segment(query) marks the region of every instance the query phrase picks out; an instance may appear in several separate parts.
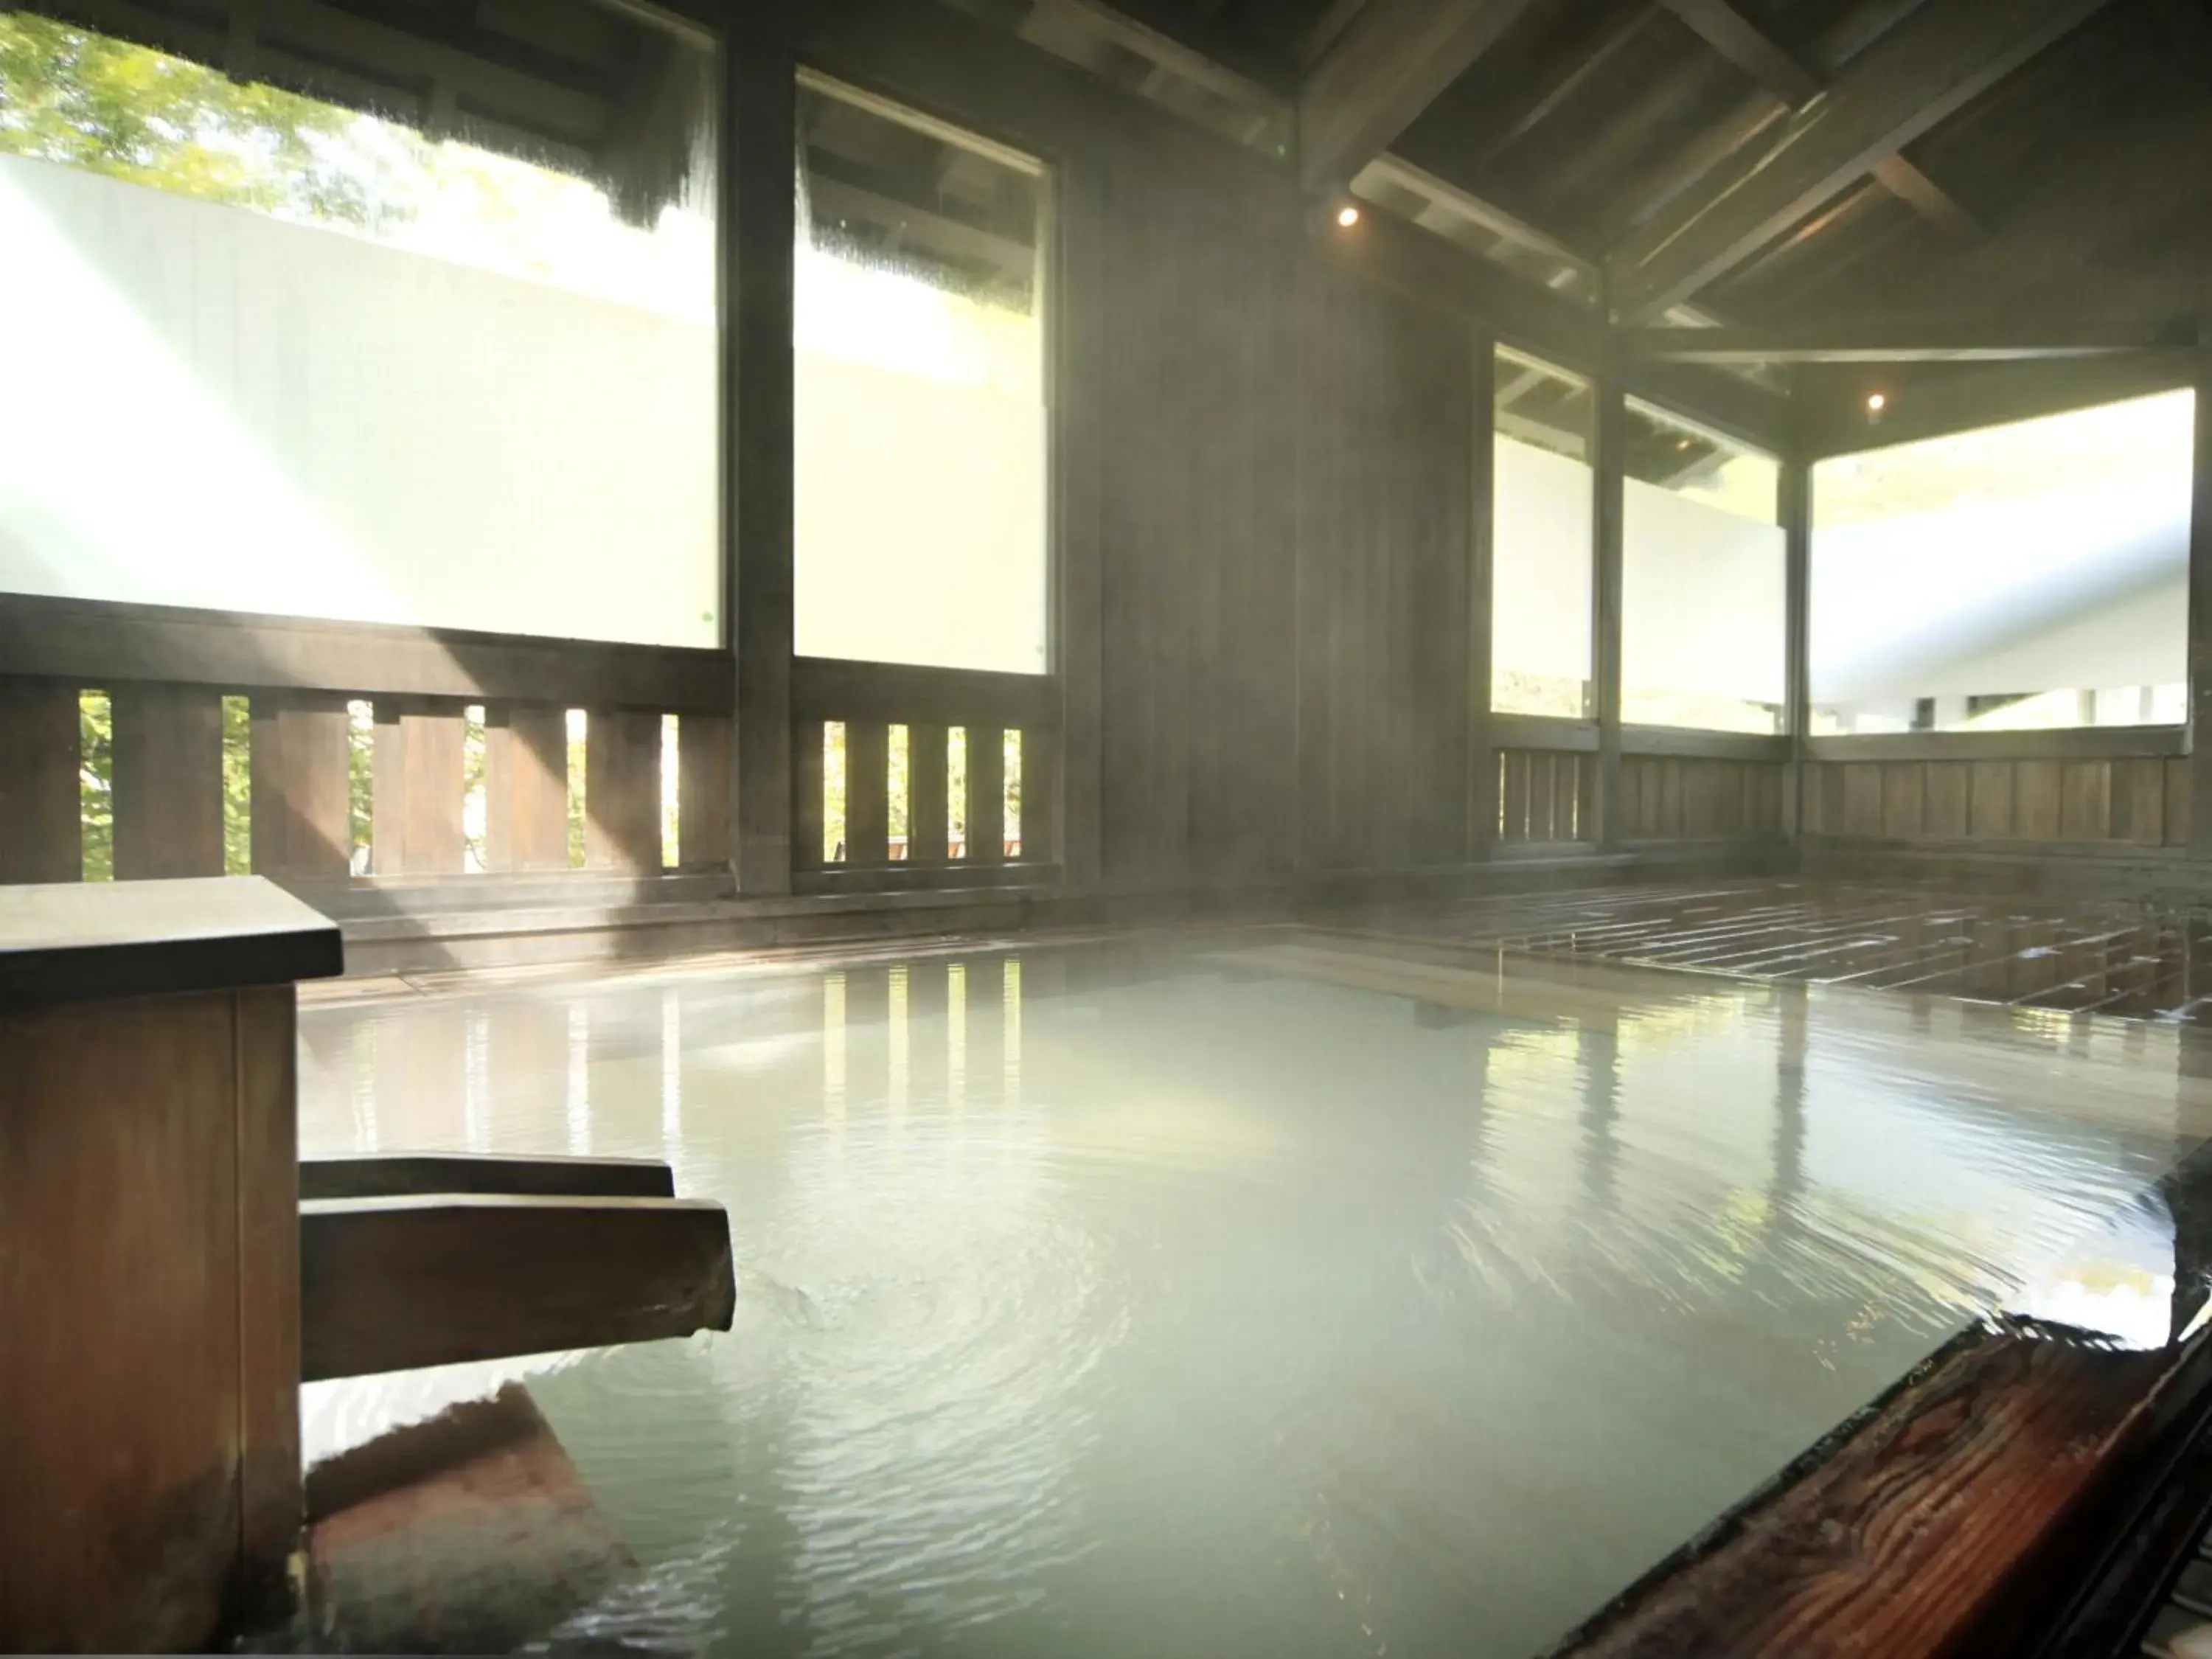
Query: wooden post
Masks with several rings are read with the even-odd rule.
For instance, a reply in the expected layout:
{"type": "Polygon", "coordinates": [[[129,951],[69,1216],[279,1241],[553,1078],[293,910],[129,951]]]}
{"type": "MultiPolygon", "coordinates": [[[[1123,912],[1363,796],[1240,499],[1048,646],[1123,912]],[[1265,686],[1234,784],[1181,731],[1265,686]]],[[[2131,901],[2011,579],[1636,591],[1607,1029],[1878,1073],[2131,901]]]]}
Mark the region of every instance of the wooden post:
{"type": "Polygon", "coordinates": [[[1600,742],[1595,793],[1595,842],[1613,847],[1622,839],[1617,813],[1621,770],[1621,661],[1626,418],[1625,395],[1619,379],[1608,374],[1595,386],[1596,411],[1594,479],[1595,569],[1593,619],[1593,677],[1600,742]]]}
{"type": "Polygon", "coordinates": [[[112,690],[114,877],[118,880],[214,876],[224,874],[221,695],[212,688],[133,684],[112,690]]]}
{"type": "Polygon", "coordinates": [[[567,726],[566,709],[549,706],[494,705],[485,709],[487,868],[495,872],[556,871],[568,868],[567,726]]]}
{"type": "Polygon", "coordinates": [[[1811,471],[1809,462],[1794,458],[1783,462],[1780,475],[1779,516],[1785,539],[1785,731],[1791,743],[1782,799],[1782,832],[1794,842],[1799,837],[1804,816],[1802,807],[1810,716],[1809,679],[1809,569],[1811,522],[1811,471]]]}
{"type": "Polygon", "coordinates": [[[941,724],[913,724],[908,727],[908,862],[942,866],[949,857],[948,774],[948,728],[941,724]]]}
{"type": "Polygon", "coordinates": [[[966,728],[966,857],[969,863],[996,865],[1004,862],[1004,763],[1003,731],[998,726],[971,725],[966,728]]]}
{"type": "Polygon", "coordinates": [[[0,677],[0,883],[74,882],[82,878],[82,833],[79,789],[79,717],[77,690],[67,681],[0,677]]]}
{"type": "Polygon", "coordinates": [[[375,728],[373,791],[372,872],[378,875],[459,874],[464,870],[465,842],[463,817],[465,777],[463,715],[457,710],[436,710],[390,698],[377,698],[374,704],[375,728]]]}
{"type": "Polygon", "coordinates": [[[795,66],[779,7],[733,7],[721,53],[723,100],[719,179],[721,394],[725,435],[725,606],[736,683],[732,817],[737,886],[747,895],[788,893],[793,858],[791,664],[793,648],[793,365],[795,66]]]}
{"type": "MultiPolygon", "coordinates": [[[[1054,204],[1059,264],[1050,409],[1054,436],[1053,470],[1056,535],[1053,552],[1056,613],[1051,659],[1062,698],[1057,772],[1060,807],[1060,855],[1064,884],[1077,890],[1095,887],[1100,878],[1103,702],[1103,469],[1104,387],[1107,380],[1106,276],[1109,238],[1104,188],[1097,161],[1071,155],[1057,175],[1054,204]]],[[[945,732],[939,727],[935,738],[939,776],[936,861],[946,856],[943,829],[945,732]]],[[[919,840],[918,819],[909,816],[910,842],[919,840]]]]}
{"type": "Polygon", "coordinates": [[[1484,334],[1474,340],[1471,367],[1474,439],[1469,462],[1470,514],[1468,568],[1468,786],[1465,856],[1484,857],[1497,840],[1498,767],[1492,737],[1493,628],[1495,488],[1496,342],[1484,334]]]}
{"type": "Polygon", "coordinates": [[[1047,728],[1031,727],[1021,731],[1021,792],[1019,807],[1020,858],[1024,862],[1048,863],[1059,858],[1060,839],[1057,805],[1060,798],[1060,761],[1058,732],[1047,728]]]}
{"type": "Polygon", "coordinates": [[[2199,353],[2195,380],[2196,399],[2192,514],[2190,542],[2188,666],[2191,722],[2187,788],[2190,856],[2212,860],[2212,345],[2199,353]]]}
{"type": "Polygon", "coordinates": [[[254,872],[281,880],[343,880],[349,872],[352,852],[348,716],[343,693],[297,692],[254,696],[251,704],[252,865],[254,872]]]}
{"type": "Polygon", "coordinates": [[[652,711],[601,709],[590,710],[586,725],[586,860],[587,866],[638,873],[658,873],[662,866],[661,826],[660,714],[652,711]]]}
{"type": "Polygon", "coordinates": [[[730,860],[729,817],[731,720],[727,715],[685,712],[678,716],[678,816],[679,864],[683,870],[699,872],[726,868],[730,860]]]}
{"type": "Polygon", "coordinates": [[[884,720],[854,719],[845,722],[846,862],[852,866],[881,866],[889,862],[888,727],[884,720]]]}

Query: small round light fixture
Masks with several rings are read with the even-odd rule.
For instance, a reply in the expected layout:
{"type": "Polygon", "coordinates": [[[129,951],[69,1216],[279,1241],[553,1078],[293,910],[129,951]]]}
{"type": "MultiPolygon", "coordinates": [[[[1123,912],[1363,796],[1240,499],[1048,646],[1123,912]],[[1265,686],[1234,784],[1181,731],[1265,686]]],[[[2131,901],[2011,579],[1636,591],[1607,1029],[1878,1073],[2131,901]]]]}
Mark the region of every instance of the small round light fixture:
{"type": "Polygon", "coordinates": [[[1885,409],[1887,401],[1885,395],[1879,391],[1869,395],[1866,401],[1867,410],[1871,414],[1879,414],[1885,409]]]}
{"type": "Polygon", "coordinates": [[[1348,229],[1357,225],[1361,218],[1360,210],[1355,204],[1346,204],[1340,207],[1335,216],[1336,223],[1341,228],[1348,229]]]}

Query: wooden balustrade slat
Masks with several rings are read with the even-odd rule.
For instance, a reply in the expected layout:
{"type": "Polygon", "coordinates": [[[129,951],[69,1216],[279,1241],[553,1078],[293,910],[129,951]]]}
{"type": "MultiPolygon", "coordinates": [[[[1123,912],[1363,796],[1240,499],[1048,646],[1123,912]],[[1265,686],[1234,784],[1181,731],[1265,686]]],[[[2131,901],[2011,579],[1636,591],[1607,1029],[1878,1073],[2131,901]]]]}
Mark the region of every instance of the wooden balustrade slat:
{"type": "Polygon", "coordinates": [[[967,728],[966,858],[972,863],[994,864],[1004,862],[1004,797],[1005,776],[1002,728],[971,726],[967,728]]]}
{"type": "Polygon", "coordinates": [[[210,688],[130,683],[111,690],[113,754],[113,873],[118,879],[221,876],[224,872],[221,695],[210,688]]]}
{"type": "Polygon", "coordinates": [[[588,867],[641,872],[659,872],[662,862],[660,813],[660,715],[647,711],[595,709],[589,712],[586,732],[586,861],[588,867]]]}
{"type": "Polygon", "coordinates": [[[464,795],[465,775],[464,719],[459,712],[378,698],[374,703],[374,738],[372,797],[372,872],[380,876],[460,873],[465,867],[464,795]]]}
{"type": "Polygon", "coordinates": [[[0,677],[0,883],[74,882],[82,877],[78,691],[67,681],[0,677]]]}
{"type": "Polygon", "coordinates": [[[1504,752],[1501,793],[1504,805],[1502,838],[1511,842],[1528,839],[1528,799],[1530,782],[1530,757],[1526,750],[1508,750],[1504,752]]]}
{"type": "Polygon", "coordinates": [[[1022,859],[1026,861],[1051,862],[1059,859],[1058,811],[1060,788],[1060,750],[1057,732],[1033,726],[1022,731],[1022,769],[1019,831],[1022,859]]]}
{"type": "Polygon", "coordinates": [[[888,726],[881,719],[852,720],[846,722],[846,861],[848,866],[875,866],[889,862],[888,726]]]}
{"type": "Polygon", "coordinates": [[[1555,756],[1553,805],[1552,813],[1554,839],[1564,842],[1578,839],[1580,820],[1581,757],[1569,752],[1555,756]]]}
{"type": "Polygon", "coordinates": [[[501,872],[542,872],[565,869],[568,865],[566,710],[556,706],[491,705],[485,714],[486,864],[489,870],[501,872]]]}
{"type": "Polygon", "coordinates": [[[1528,837],[1531,842],[1547,842],[1557,839],[1554,827],[1556,752],[1540,751],[1530,755],[1528,837]]]}
{"type": "Polygon", "coordinates": [[[251,832],[252,871],[277,879],[336,880],[349,874],[352,853],[348,714],[343,693],[257,693],[251,701],[251,832]]]}
{"type": "Polygon", "coordinates": [[[908,861],[920,864],[943,865],[949,856],[948,728],[941,724],[908,726],[908,861]]]}
{"type": "Polygon", "coordinates": [[[801,720],[793,728],[792,811],[793,863],[795,869],[816,871],[824,863],[824,723],[818,720],[801,720]]]}
{"type": "Polygon", "coordinates": [[[680,867],[690,872],[723,868],[730,863],[731,720],[727,716],[686,713],[678,717],[678,829],[680,867]]]}

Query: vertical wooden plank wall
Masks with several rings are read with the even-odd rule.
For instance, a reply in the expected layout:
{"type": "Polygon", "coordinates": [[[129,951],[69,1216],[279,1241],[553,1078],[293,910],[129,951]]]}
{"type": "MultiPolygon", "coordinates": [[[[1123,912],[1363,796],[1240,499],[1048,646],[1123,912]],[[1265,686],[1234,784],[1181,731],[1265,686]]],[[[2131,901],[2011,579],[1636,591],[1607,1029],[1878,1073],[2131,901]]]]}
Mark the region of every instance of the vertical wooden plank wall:
{"type": "Polygon", "coordinates": [[[2069,844],[2119,848],[2188,846],[2190,762],[2148,755],[2142,757],[1822,762],[1806,766],[1804,831],[1822,837],[1902,842],[2069,844]]]}
{"type": "Polygon", "coordinates": [[[82,875],[82,834],[80,826],[78,695],[75,686],[61,682],[0,676],[0,883],[73,882],[82,875]]]}
{"type": "Polygon", "coordinates": [[[1474,608],[1470,580],[1474,465],[1478,423],[1468,330],[1314,262],[1306,274],[1299,537],[1301,825],[1306,865],[1313,867],[1376,869],[1453,864],[1467,856],[1472,799],[1474,608]]]}

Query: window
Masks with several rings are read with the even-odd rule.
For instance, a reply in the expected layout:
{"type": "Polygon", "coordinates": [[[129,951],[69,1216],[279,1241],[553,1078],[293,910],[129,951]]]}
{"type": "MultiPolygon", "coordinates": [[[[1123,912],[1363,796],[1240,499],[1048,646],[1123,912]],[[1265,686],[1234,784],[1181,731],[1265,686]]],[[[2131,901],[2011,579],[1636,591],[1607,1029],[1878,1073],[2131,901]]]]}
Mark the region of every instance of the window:
{"type": "Polygon", "coordinates": [[[1778,514],[1779,463],[1679,417],[1631,399],[1626,410],[1623,564],[1622,719],[1628,723],[1767,734],[1783,732],[1786,716],[1786,553],[1778,514]]]}
{"type": "Polygon", "coordinates": [[[2181,723],[2185,718],[2186,595],[2194,399],[2186,390],[1823,461],[1814,467],[1810,629],[1814,732],[1996,730],[2181,723]]]}
{"type": "MultiPolygon", "coordinates": [[[[11,331],[0,420],[0,589],[24,593],[657,644],[713,645],[720,638],[711,53],[645,26],[568,1],[582,27],[554,33],[593,60],[550,76],[540,103],[575,123],[574,141],[530,138],[455,106],[395,90],[398,119],[353,112],[25,13],[0,15],[0,286],[10,315],[39,322],[11,331]],[[651,131],[628,131],[617,118],[618,89],[649,69],[666,95],[651,131]]],[[[322,24],[309,17],[291,64],[307,61],[322,24]]],[[[331,84],[375,85],[348,69],[331,84]]]]}
{"type": "Polygon", "coordinates": [[[1048,670],[1047,434],[1041,237],[1047,182],[1037,163],[811,75],[799,87],[802,152],[795,294],[795,644],[801,655],[1036,674],[1048,670]]]}
{"type": "Polygon", "coordinates": [[[1593,476],[1590,464],[1594,404],[1589,383],[1501,347],[1496,359],[1492,580],[1492,708],[1499,713],[1587,719],[1595,714],[1592,686],[1593,476]]]}

